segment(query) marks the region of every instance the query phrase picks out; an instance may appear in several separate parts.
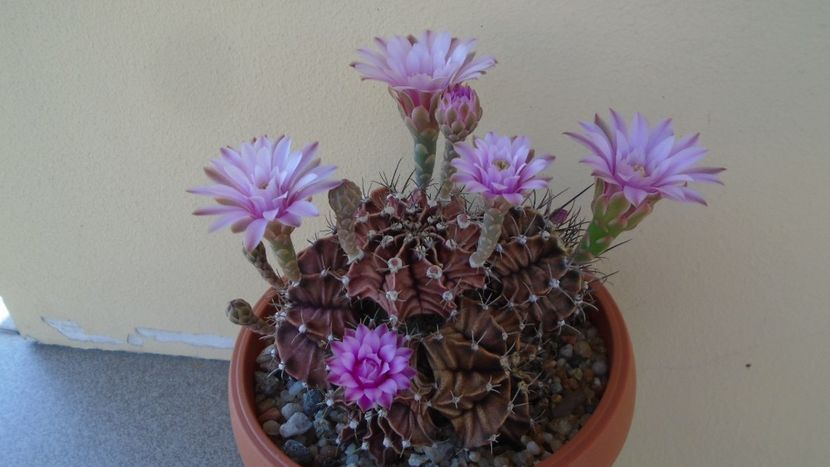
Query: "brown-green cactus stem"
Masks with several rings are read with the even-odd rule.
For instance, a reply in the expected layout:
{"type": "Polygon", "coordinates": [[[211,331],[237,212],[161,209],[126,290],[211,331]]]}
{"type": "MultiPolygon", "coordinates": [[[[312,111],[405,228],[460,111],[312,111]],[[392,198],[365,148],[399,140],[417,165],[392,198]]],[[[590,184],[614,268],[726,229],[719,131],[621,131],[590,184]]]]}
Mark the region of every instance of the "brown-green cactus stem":
{"type": "Polygon", "coordinates": [[[282,289],[285,285],[283,279],[277,274],[268,262],[265,248],[263,244],[259,243],[253,251],[249,251],[243,247],[243,253],[251,264],[257,269],[263,279],[276,289],[282,289]]]}
{"type": "Polygon", "coordinates": [[[432,179],[435,162],[438,131],[430,129],[417,134],[413,134],[414,144],[415,177],[417,186],[424,190],[428,187],[432,179]]]}
{"type": "Polygon", "coordinates": [[[226,314],[229,320],[233,323],[247,328],[257,333],[264,335],[273,335],[274,331],[274,327],[261,318],[257,317],[253,312],[251,305],[243,299],[234,299],[229,304],[226,310],[226,314]]]}
{"type": "Polygon", "coordinates": [[[337,238],[341,247],[346,254],[350,263],[360,260],[363,256],[363,252],[357,245],[357,241],[355,235],[355,214],[360,205],[362,197],[362,193],[355,183],[344,179],[341,185],[329,191],[328,196],[330,205],[336,217],[337,238]]]}
{"type": "Polygon", "coordinates": [[[294,228],[284,226],[279,226],[272,229],[272,233],[268,236],[275,256],[280,267],[287,280],[296,283],[300,281],[301,275],[297,262],[297,256],[290,235],[294,228]]]}
{"type": "Polygon", "coordinates": [[[443,162],[440,175],[440,179],[438,199],[440,202],[445,203],[449,202],[454,185],[451,179],[456,170],[452,163],[453,160],[458,157],[458,155],[454,148],[454,143],[447,139],[445,146],[445,150],[443,162]]]}
{"type": "Polygon", "coordinates": [[[622,191],[606,193],[606,184],[601,180],[597,179],[594,199],[592,203],[593,218],[574,254],[574,258],[577,263],[589,263],[611,247],[613,242],[621,233],[634,229],[646,216],[652,212],[654,204],[660,199],[656,196],[647,198],[640,206],[633,206],[625,197],[622,191]]]}
{"type": "Polygon", "coordinates": [[[492,254],[495,249],[501,234],[504,217],[508,207],[496,205],[489,207],[485,210],[481,228],[481,234],[478,240],[476,251],[470,257],[469,262],[470,266],[475,268],[482,267],[492,254]]]}

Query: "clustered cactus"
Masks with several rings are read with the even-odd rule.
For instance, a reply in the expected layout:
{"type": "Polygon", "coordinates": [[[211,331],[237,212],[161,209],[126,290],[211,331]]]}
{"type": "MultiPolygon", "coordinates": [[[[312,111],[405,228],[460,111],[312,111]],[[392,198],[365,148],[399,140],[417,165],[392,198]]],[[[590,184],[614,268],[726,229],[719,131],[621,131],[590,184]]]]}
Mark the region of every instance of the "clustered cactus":
{"type": "Polygon", "coordinates": [[[289,139],[258,139],[236,151],[227,149],[207,172],[217,185],[192,191],[216,197],[220,205],[196,212],[222,216],[216,226],[245,232],[245,255],[273,289],[269,317],[255,317],[248,303],[238,298],[228,305],[227,316],[234,322],[273,340],[273,350],[261,365],[323,391],[326,405],[343,407],[351,418],[338,437],[368,450],[381,465],[398,459],[411,448],[451,437],[463,448],[519,442],[522,435],[542,429],[534,422],[550,404],[538,402],[549,394],[538,382],[545,356],[544,343],[568,326],[568,320],[593,308],[589,284],[594,263],[620,233],[638,224],[660,198],[702,200],[686,185],[691,181],[718,181],[714,174],[722,170],[691,167],[705,151],[695,145],[697,137],[675,140],[668,120],[652,130],[638,113],[629,129],[615,112],[613,132],[600,120],[583,126],[589,134],[572,136],[594,152],[587,159],[597,177],[592,220],[586,229],[573,210],[573,199],[559,206],[549,194],[537,202],[533,191],[546,188],[549,180],[541,175],[554,156],[536,155],[526,137],[507,137],[490,133],[468,145],[464,141],[475,129],[482,114],[477,93],[462,82],[477,78],[496,63],[491,57],[474,58],[474,41],[461,41],[445,33],[426,32],[421,35],[376,40],[381,51],[360,50],[364,63],[353,64],[363,77],[386,82],[415,141],[414,187],[397,175],[367,192],[348,180],[336,182],[326,178],[332,173],[315,158],[316,144],[292,154],[289,139]],[[326,189],[334,217],[332,231],[296,255],[290,235],[303,216],[318,214],[307,198],[326,189]],[[446,150],[437,184],[431,181],[438,133],[444,133],[446,150]],[[271,243],[282,274],[270,266],[262,239],[271,243]]]}

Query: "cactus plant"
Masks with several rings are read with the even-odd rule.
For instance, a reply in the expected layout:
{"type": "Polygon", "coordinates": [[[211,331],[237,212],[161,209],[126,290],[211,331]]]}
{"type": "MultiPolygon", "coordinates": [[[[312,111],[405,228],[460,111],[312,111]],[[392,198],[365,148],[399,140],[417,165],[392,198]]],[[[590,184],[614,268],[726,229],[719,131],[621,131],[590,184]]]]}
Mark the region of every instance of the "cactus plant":
{"type": "Polygon", "coordinates": [[[533,191],[547,188],[549,178],[541,175],[554,159],[552,155],[536,155],[528,138],[489,134],[464,144],[482,116],[477,93],[462,82],[479,77],[496,62],[490,57],[474,58],[474,41],[462,41],[444,33],[426,32],[419,36],[376,39],[381,52],[360,49],[364,63],[353,64],[365,79],[386,81],[415,140],[415,188],[395,176],[366,193],[350,180],[328,180],[334,169],[319,165],[316,143],[292,153],[289,138],[253,140],[238,151],[228,149],[206,172],[218,185],[191,191],[216,197],[220,205],[195,212],[222,216],[214,227],[230,226],[233,231],[245,233],[245,256],[275,291],[268,318],[254,316],[248,303],[237,298],[226,309],[231,321],[263,335],[270,343],[257,361],[267,373],[291,376],[310,388],[326,391],[326,407],[337,407],[348,415],[337,437],[341,443],[352,442],[370,453],[379,464],[397,462],[414,448],[449,439],[460,449],[522,444],[524,437],[544,430],[535,420],[551,410],[551,389],[538,382],[555,356],[550,339],[594,307],[587,285],[596,260],[619,234],[636,226],[662,197],[702,202],[701,196],[686,186],[692,181],[717,182],[718,169],[692,167],[706,153],[692,136],[676,141],[668,120],[651,130],[638,113],[629,129],[613,110],[614,132],[600,119],[584,125],[587,135],[569,134],[594,152],[586,160],[597,178],[590,222],[582,222],[572,200],[556,208],[549,193],[536,203],[533,191]],[[304,216],[319,214],[308,198],[327,189],[335,219],[330,232],[296,255],[291,235],[304,216]],[[446,155],[437,186],[430,183],[439,129],[445,136],[446,155]],[[282,276],[270,266],[262,239],[270,242],[282,276]]]}

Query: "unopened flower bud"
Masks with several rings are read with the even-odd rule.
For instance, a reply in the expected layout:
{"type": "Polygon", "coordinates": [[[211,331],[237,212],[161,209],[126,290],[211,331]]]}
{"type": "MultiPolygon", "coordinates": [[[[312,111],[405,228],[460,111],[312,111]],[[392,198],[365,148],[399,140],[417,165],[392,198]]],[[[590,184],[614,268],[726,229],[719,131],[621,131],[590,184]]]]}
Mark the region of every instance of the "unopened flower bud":
{"type": "Polygon", "coordinates": [[[457,142],[462,141],[474,131],[482,115],[482,110],[475,90],[465,85],[456,85],[444,92],[437,106],[435,117],[444,136],[451,142],[457,142]]]}

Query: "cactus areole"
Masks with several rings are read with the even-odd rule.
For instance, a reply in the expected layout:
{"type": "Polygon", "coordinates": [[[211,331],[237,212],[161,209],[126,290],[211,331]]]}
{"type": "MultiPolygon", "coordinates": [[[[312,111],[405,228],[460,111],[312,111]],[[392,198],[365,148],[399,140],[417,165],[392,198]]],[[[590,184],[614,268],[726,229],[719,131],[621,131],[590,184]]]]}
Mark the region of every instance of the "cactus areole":
{"type": "Polygon", "coordinates": [[[584,159],[596,177],[590,217],[582,218],[579,195],[566,200],[550,191],[552,154],[537,155],[528,137],[491,134],[469,139],[483,113],[478,95],[468,84],[497,63],[491,57],[475,57],[475,40],[462,40],[445,33],[424,32],[418,36],[376,38],[377,50],[361,49],[355,67],[363,78],[386,83],[414,140],[412,172],[399,169],[368,186],[332,177],[335,167],[320,165],[317,142],[293,152],[290,138],[257,138],[237,149],[226,148],[205,172],[215,184],[190,191],[215,198],[217,205],[197,210],[196,215],[219,215],[211,230],[227,227],[243,235],[243,254],[270,287],[255,306],[236,298],[225,309],[230,320],[243,327],[234,351],[229,382],[231,416],[237,443],[246,466],[312,464],[311,450],[297,439],[313,444],[335,429],[337,446],[312,447],[318,456],[356,448],[380,465],[405,463],[409,456],[433,455],[438,442],[468,456],[464,462],[476,462],[479,448],[502,453],[509,447],[534,452],[539,465],[610,465],[623,445],[633,414],[635,380],[633,355],[625,324],[596,266],[618,236],[640,224],[661,198],[704,203],[700,194],[687,186],[693,182],[718,182],[719,169],[694,166],[707,152],[697,145],[698,135],[676,139],[669,119],[652,128],[639,113],[628,126],[615,111],[610,126],[600,119],[582,124],[585,134],[568,133],[592,152],[584,159]],[[608,362],[593,369],[603,374],[604,393],[580,430],[545,454],[533,440],[547,439],[552,424],[540,422],[548,411],[561,412],[568,403],[554,397],[541,375],[573,352],[551,350],[550,342],[573,333],[584,322],[591,322],[607,350],[608,362]],[[305,391],[302,410],[270,408],[270,425],[256,418],[263,401],[254,394],[254,371],[262,378],[305,391]],[[299,252],[292,236],[304,217],[319,215],[311,196],[327,191],[331,211],[330,231],[299,252]],[[328,427],[315,408],[344,414],[337,427],[328,427]],[[434,181],[436,144],[443,134],[445,155],[434,181]],[[291,438],[312,428],[308,417],[315,418],[311,438],[291,438]],[[287,439],[283,452],[273,441],[287,439]]]}

